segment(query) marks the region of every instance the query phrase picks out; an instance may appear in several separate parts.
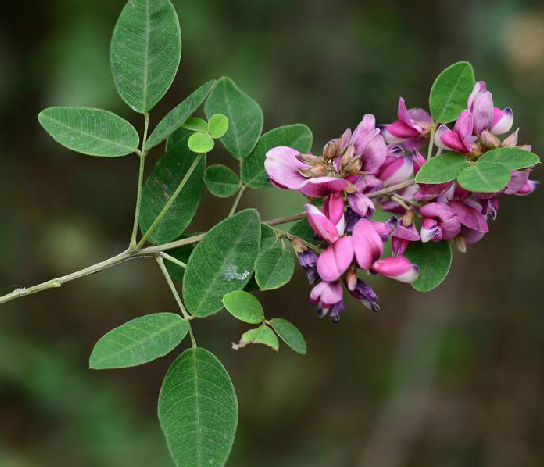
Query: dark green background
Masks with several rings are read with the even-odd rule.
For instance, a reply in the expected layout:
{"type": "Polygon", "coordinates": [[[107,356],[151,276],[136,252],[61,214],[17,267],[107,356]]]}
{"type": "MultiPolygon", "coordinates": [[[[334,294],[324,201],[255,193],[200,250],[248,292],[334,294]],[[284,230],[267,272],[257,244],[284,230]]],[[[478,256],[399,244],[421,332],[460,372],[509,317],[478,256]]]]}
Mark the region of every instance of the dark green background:
{"type": "MultiPolygon", "coordinates": [[[[300,270],[287,288],[261,296],[268,316],[287,317],[298,325],[308,339],[308,356],[298,356],[283,346],[278,355],[265,348],[229,349],[247,327],[222,313],[194,327],[200,344],[216,353],[232,374],[240,402],[240,427],[230,463],[232,467],[364,467],[543,466],[544,378],[544,248],[543,191],[528,198],[505,198],[489,235],[465,256],[456,253],[452,273],[439,290],[423,296],[408,286],[379,278],[372,282],[380,296],[381,313],[374,314],[352,301],[339,326],[317,318],[307,299],[310,289],[300,270]]],[[[175,0],[182,26],[183,50],[181,71],[170,93],[151,115],[153,124],[197,87],[214,76],[229,75],[264,107],[265,131],[284,124],[305,123],[314,130],[317,150],[347,127],[356,125],[363,113],[374,113],[382,124],[395,118],[398,95],[404,96],[410,106],[424,106],[432,80],[447,64],[468,59],[493,91],[497,106],[513,105],[521,142],[531,142],[536,153],[544,154],[544,3],[518,0],[411,1],[175,0]]],[[[30,0],[5,4],[0,20],[0,292],[66,273],[105,258],[126,247],[131,228],[138,161],[135,156],[106,161],[71,153],[56,145],[37,124],[37,112],[50,105],[84,105],[115,110],[141,128],[143,119],[129,111],[116,94],[109,72],[109,40],[123,0],[30,0]]],[[[175,311],[175,304],[153,261],[133,261],[107,272],[0,307],[0,467],[159,467],[171,465],[155,413],[160,381],[175,354],[138,369],[91,373],[87,360],[94,342],[112,327],[149,312],[175,311]]],[[[300,212],[303,198],[273,189],[245,195],[241,206],[258,206],[266,219],[300,212]]],[[[226,215],[232,200],[219,200],[207,195],[190,231],[204,231],[226,215]]],[[[226,153],[218,150],[209,163],[230,163],[226,153]]]]}

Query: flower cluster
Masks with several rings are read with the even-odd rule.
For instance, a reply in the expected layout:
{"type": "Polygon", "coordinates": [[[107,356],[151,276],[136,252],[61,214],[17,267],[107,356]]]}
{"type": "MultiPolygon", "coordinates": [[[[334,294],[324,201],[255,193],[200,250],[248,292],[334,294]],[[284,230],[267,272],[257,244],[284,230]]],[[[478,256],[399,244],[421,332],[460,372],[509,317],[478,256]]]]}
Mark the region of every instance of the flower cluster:
{"type": "MultiPolygon", "coordinates": [[[[377,295],[368,284],[358,277],[357,270],[380,274],[406,283],[417,279],[419,268],[403,255],[411,242],[436,242],[452,239],[461,251],[466,251],[466,245],[479,241],[488,230],[488,218],[495,219],[498,209],[498,193],[473,193],[462,188],[454,181],[435,185],[417,184],[414,178],[426,161],[418,150],[427,144],[436,145],[438,150],[458,153],[469,160],[475,160],[488,150],[503,147],[516,147],[530,151],[530,146],[517,146],[518,130],[502,141],[497,137],[511,130],[514,115],[510,108],[501,109],[494,107],[492,96],[486,89],[485,83],[478,82],[468,100],[466,109],[460,114],[452,130],[444,124],[437,128],[429,113],[422,109],[407,109],[404,99],[399,99],[398,120],[377,128],[374,116],[367,113],[353,132],[349,129],[338,139],[331,140],[325,147],[321,156],[302,154],[286,145],[274,148],[266,154],[265,168],[272,184],[283,189],[297,190],[314,202],[305,205],[308,220],[317,238],[322,240],[321,248],[313,249],[297,239],[293,245],[311,284],[318,282],[310,293],[311,302],[315,304],[321,317],[329,314],[336,323],[344,307],[342,282],[351,294],[371,310],[378,311],[377,295]],[[372,220],[377,207],[394,215],[386,222],[372,220]],[[393,256],[384,256],[384,244],[391,240],[393,256]]],[[[500,193],[522,195],[530,194],[539,185],[528,178],[531,169],[512,172],[510,184],[500,193]]]]}

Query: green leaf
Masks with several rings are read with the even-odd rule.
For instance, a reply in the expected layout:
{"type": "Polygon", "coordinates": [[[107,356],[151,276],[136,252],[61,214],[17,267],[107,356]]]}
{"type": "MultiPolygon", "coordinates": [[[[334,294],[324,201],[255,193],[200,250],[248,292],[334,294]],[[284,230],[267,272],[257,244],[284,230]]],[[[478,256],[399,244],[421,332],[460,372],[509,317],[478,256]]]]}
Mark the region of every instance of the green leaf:
{"type": "Polygon", "coordinates": [[[487,163],[478,163],[471,166],[462,171],[457,180],[461,187],[471,192],[484,193],[494,193],[499,191],[506,187],[511,178],[511,173],[508,168],[501,164],[487,163]]]}
{"type": "Polygon", "coordinates": [[[228,118],[224,115],[220,114],[216,114],[211,117],[209,121],[207,130],[209,135],[216,139],[222,138],[227,132],[229,127],[229,123],[228,118]]]}
{"type": "Polygon", "coordinates": [[[200,154],[205,154],[209,152],[213,149],[214,145],[214,141],[209,135],[202,133],[195,133],[189,137],[188,143],[189,149],[194,152],[200,154]]]}
{"type": "Polygon", "coordinates": [[[457,119],[460,114],[467,106],[467,101],[475,85],[475,80],[474,71],[470,63],[463,61],[454,64],[444,70],[436,79],[431,89],[430,98],[430,106],[431,114],[434,120],[440,123],[448,123],[457,119]]]}
{"type": "Polygon", "coordinates": [[[405,254],[406,257],[413,263],[419,266],[420,269],[418,277],[411,285],[416,290],[422,292],[428,292],[434,289],[443,282],[451,267],[452,257],[451,247],[449,241],[442,241],[440,242],[430,242],[426,243],[418,242],[411,242],[405,254]]]}
{"type": "Polygon", "coordinates": [[[458,154],[444,154],[432,158],[423,165],[415,178],[418,183],[434,184],[439,184],[455,180],[455,179],[469,164],[464,155],[458,154]]]}
{"type": "Polygon", "coordinates": [[[223,114],[228,118],[229,124],[229,130],[221,140],[224,145],[233,157],[237,159],[242,159],[248,155],[253,149],[257,143],[261,134],[263,125],[263,115],[260,106],[251,98],[240,90],[231,79],[224,77],[219,80],[206,102],[205,109],[205,113],[209,119],[216,114],[223,114]]]}
{"type": "Polygon", "coordinates": [[[177,13],[169,0],[129,0],[122,11],[113,33],[110,53],[113,78],[120,96],[136,112],[145,113],[152,109],[162,98],[171,86],[178,69],[181,57],[181,33],[177,13]]]}
{"type": "Polygon", "coordinates": [[[38,116],[40,124],[58,143],[74,151],[92,156],[111,157],[125,156],[136,151],[139,144],[139,139],[137,131],[130,123],[111,112],[96,109],[80,108],[53,107],[44,110],[38,116]]]}
{"type": "Polygon", "coordinates": [[[95,370],[132,367],[150,362],[169,353],[184,339],[188,332],[188,323],[182,319],[179,315],[171,313],[156,313],[134,319],[114,329],[103,336],[95,345],[90,358],[90,368],[95,370]]]}
{"type": "Polygon", "coordinates": [[[183,124],[183,128],[196,132],[207,133],[208,125],[208,123],[203,119],[199,117],[191,117],[187,119],[187,121],[183,124]]]}
{"type": "Polygon", "coordinates": [[[234,441],[238,418],[238,404],[234,388],[227,372],[219,360],[211,353],[201,348],[186,350],[170,367],[163,382],[159,397],[158,416],[172,457],[177,467],[222,467],[226,463],[234,441]]]}
{"type": "Polygon", "coordinates": [[[155,166],[144,186],[142,194],[142,201],[140,215],[140,229],[145,233],[153,223],[175,191],[197,157],[201,158],[194,171],[170,209],[149,237],[149,241],[156,244],[162,244],[179,238],[192,220],[200,202],[204,187],[204,173],[206,161],[204,156],[197,155],[190,151],[187,142],[190,135],[186,133],[183,138],[176,140],[175,144],[169,146],[166,152],[155,166]]]}
{"type": "Polygon", "coordinates": [[[299,238],[313,245],[318,246],[322,243],[322,239],[316,238],[315,234],[308,221],[307,218],[304,218],[294,224],[289,230],[290,234],[299,238]]]}
{"type": "Polygon", "coordinates": [[[234,349],[237,350],[244,347],[249,344],[262,344],[267,346],[271,348],[277,352],[279,349],[279,343],[277,335],[266,325],[264,324],[259,327],[248,331],[243,334],[239,344],[233,346],[234,349]]]}
{"type": "Polygon", "coordinates": [[[250,279],[253,272],[259,250],[261,229],[260,217],[256,210],[248,209],[240,212],[216,225],[206,234],[204,238],[195,248],[189,260],[183,283],[183,292],[188,310],[197,317],[205,317],[216,313],[223,308],[222,300],[223,296],[232,291],[243,289],[250,279]]]}
{"type": "Polygon", "coordinates": [[[255,275],[257,283],[262,291],[280,288],[289,282],[294,272],[295,265],[295,261],[292,253],[285,248],[277,247],[268,249],[259,255],[255,268],[255,275]]]}
{"type": "Polygon", "coordinates": [[[211,194],[218,197],[225,198],[232,196],[238,192],[241,185],[238,176],[229,168],[223,165],[218,164],[216,165],[212,165],[207,168],[205,174],[205,182],[207,187],[211,194]]]}
{"type": "Polygon", "coordinates": [[[273,318],[270,322],[276,332],[280,337],[291,349],[300,354],[306,355],[307,348],[305,340],[299,329],[287,320],[279,318],[273,318]]]}
{"type": "Polygon", "coordinates": [[[216,80],[211,80],[206,83],[195,91],[180,104],[167,114],[156,127],[151,135],[145,143],[145,149],[149,150],[156,146],[169,137],[175,131],[187,122],[189,118],[202,104],[210,92],[216,84],[216,80]]]}
{"type": "Polygon", "coordinates": [[[487,152],[478,159],[478,165],[485,164],[500,164],[512,171],[528,168],[538,164],[540,160],[536,154],[516,148],[499,148],[487,152]]]}
{"type": "MultiPolygon", "coordinates": [[[[187,264],[190,256],[196,244],[190,244],[168,250],[168,254],[183,263],[187,264]]],[[[186,269],[166,259],[164,263],[172,280],[179,282],[183,282],[183,277],[186,269]]]]}
{"type": "Polygon", "coordinates": [[[260,251],[261,255],[266,249],[273,247],[277,243],[278,237],[276,233],[273,228],[263,223],[261,226],[261,244],[260,251]]]}
{"type": "Polygon", "coordinates": [[[244,322],[252,324],[259,324],[263,322],[264,316],[263,307],[257,298],[251,294],[240,290],[238,291],[230,292],[223,297],[223,303],[226,309],[236,318],[244,322]]]}
{"type": "Polygon", "coordinates": [[[241,170],[241,177],[244,183],[248,186],[255,189],[266,188],[270,186],[264,164],[267,152],[271,149],[280,146],[287,146],[306,154],[311,150],[313,139],[312,131],[307,126],[300,124],[294,124],[296,125],[285,126],[272,130],[261,137],[255,148],[247,158],[243,160],[241,170]]]}

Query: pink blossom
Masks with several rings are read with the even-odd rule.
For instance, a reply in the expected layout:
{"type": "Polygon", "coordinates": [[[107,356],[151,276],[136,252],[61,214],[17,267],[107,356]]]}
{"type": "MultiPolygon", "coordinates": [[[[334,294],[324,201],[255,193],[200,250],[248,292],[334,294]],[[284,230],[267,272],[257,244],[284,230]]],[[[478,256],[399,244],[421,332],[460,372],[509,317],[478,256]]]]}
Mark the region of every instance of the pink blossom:
{"type": "Polygon", "coordinates": [[[423,136],[429,131],[431,120],[429,113],[422,109],[417,108],[407,109],[404,99],[399,97],[398,114],[398,120],[384,127],[382,131],[386,142],[390,144],[402,144],[406,150],[411,150],[416,149],[422,146],[424,142],[423,136]]]}

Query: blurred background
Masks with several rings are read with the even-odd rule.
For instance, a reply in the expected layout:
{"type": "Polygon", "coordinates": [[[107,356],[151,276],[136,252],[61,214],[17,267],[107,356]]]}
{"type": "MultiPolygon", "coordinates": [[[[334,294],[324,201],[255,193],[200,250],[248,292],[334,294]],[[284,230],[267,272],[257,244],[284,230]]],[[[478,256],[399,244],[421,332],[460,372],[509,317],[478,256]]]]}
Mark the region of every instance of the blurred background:
{"type": "MultiPolygon", "coordinates": [[[[268,316],[288,317],[302,330],[308,342],[308,356],[298,356],[283,346],[278,355],[266,348],[229,349],[247,327],[220,313],[195,329],[200,344],[216,353],[231,373],[240,401],[240,426],[229,465],[239,467],[436,467],[511,467],[544,465],[544,264],[543,190],[528,198],[505,197],[490,233],[466,255],[455,254],[451,275],[438,290],[423,296],[407,286],[377,277],[372,283],[380,296],[381,312],[374,315],[353,300],[337,325],[318,319],[307,299],[310,288],[300,270],[287,288],[261,296],[268,316]]],[[[399,94],[412,106],[426,106],[429,87],[438,73],[453,61],[471,60],[480,79],[486,80],[498,106],[513,106],[522,143],[531,143],[536,153],[544,154],[544,2],[525,0],[400,1],[174,0],[182,24],[183,50],[181,71],[168,95],[152,113],[152,125],[206,80],[228,74],[263,106],[266,131],[283,124],[304,123],[313,128],[316,148],[358,123],[363,113],[375,113],[380,124],[395,118],[399,94]]],[[[93,106],[115,111],[142,128],[141,117],[129,111],[116,94],[109,70],[109,39],[124,0],[32,0],[5,5],[0,20],[0,293],[70,272],[115,254],[126,247],[132,224],[138,162],[135,157],[101,160],[71,153],[55,144],[37,124],[37,113],[49,105],[93,106]]],[[[0,467],[159,467],[172,465],[157,421],[156,402],[162,378],[176,353],[145,366],[124,371],[90,372],[87,359],[96,340],[113,327],[147,313],[176,310],[176,306],[154,262],[141,260],[0,307],[0,467]]],[[[245,194],[242,206],[258,206],[266,219],[301,212],[302,198],[272,189],[245,194]]],[[[206,196],[190,231],[204,231],[226,215],[232,202],[206,196]]],[[[225,152],[217,151],[213,161],[232,164],[225,152]]]]}

